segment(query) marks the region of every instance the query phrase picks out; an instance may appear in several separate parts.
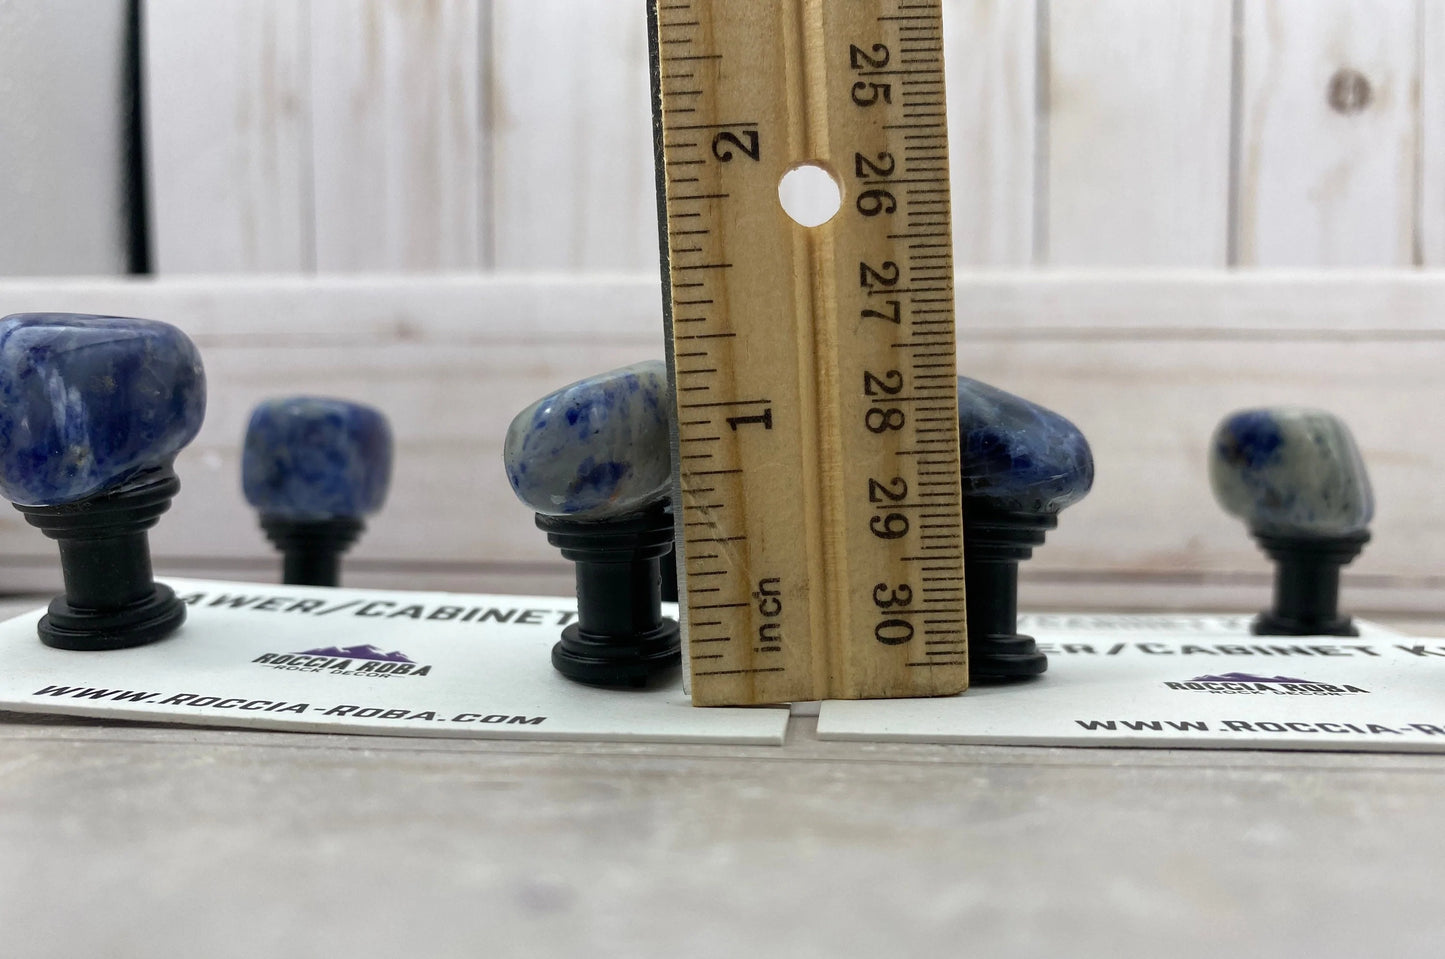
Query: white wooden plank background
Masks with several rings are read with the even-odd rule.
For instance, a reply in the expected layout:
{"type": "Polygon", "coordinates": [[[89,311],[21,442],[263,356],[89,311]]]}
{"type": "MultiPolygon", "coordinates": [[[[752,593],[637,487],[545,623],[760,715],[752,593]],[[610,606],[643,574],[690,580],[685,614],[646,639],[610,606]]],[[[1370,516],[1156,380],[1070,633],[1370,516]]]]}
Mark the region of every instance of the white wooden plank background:
{"type": "Polygon", "coordinates": [[[1228,0],[1056,0],[1048,5],[1048,86],[1047,178],[1038,201],[1046,205],[1046,235],[1041,244],[1047,264],[1058,266],[1161,266],[1222,267],[1226,261],[1229,170],[1231,5],[1228,0]]]}
{"type": "Polygon", "coordinates": [[[125,0],[58,0],[41,4],[29,0],[0,0],[0,275],[119,273],[126,269],[125,115],[122,111],[125,0]]]}
{"type": "Polygon", "coordinates": [[[1421,132],[1420,201],[1419,225],[1420,235],[1420,264],[1434,268],[1445,267],[1445,4],[1427,1],[1420,4],[1419,47],[1421,78],[1420,107],[1421,132]]]}
{"type": "Polygon", "coordinates": [[[1428,35],[1421,32],[1418,0],[1243,0],[1238,245],[1240,264],[1251,266],[1412,266],[1416,260],[1417,185],[1421,122],[1419,45],[1428,35]]]}
{"type": "Polygon", "coordinates": [[[483,266],[482,158],[485,147],[482,110],[482,7],[473,0],[311,0],[310,46],[311,147],[317,269],[321,271],[405,270],[476,270],[483,266]]]}
{"type": "MultiPolygon", "coordinates": [[[[1438,612],[1445,579],[1445,515],[1438,506],[1438,477],[1445,472],[1445,421],[1437,373],[1445,362],[1445,276],[1389,273],[1329,275],[1010,273],[965,274],[959,283],[961,370],[1045,403],[1074,419],[1092,440],[1099,473],[1094,493],[1063,516],[1059,528],[1026,567],[1035,605],[1190,605],[1199,595],[1227,607],[1261,602],[1269,568],[1239,524],[1214,506],[1205,477],[1207,441],[1217,420],[1239,406],[1287,402],[1332,408],[1353,426],[1371,469],[1380,503],[1374,541],[1350,571],[1355,608],[1438,612]],[[1125,588],[1137,582],[1161,587],[1151,594],[1125,588]]],[[[306,391],[366,399],[390,413],[400,442],[392,499],[357,547],[354,584],[465,588],[483,569],[545,572],[564,591],[569,573],[506,486],[499,445],[511,416],[541,394],[581,376],[661,353],[658,289],[655,279],[334,278],[0,283],[0,313],[31,309],[108,310],[167,319],[192,332],[207,362],[211,403],[204,431],[179,462],[184,490],[153,538],[161,567],[230,576],[273,576],[275,562],[239,492],[238,451],[248,409],[263,397],[306,391]]],[[[0,511],[0,589],[54,578],[53,545],[8,510],[0,511]]]]}
{"type": "MultiPolygon", "coordinates": [[[[303,0],[298,4],[146,0],[156,260],[161,272],[446,269],[524,271],[652,271],[655,259],[644,22],[639,8],[609,0],[303,0]]],[[[1374,265],[1445,263],[1445,133],[1440,132],[1445,25],[1438,4],[1421,0],[945,0],[957,262],[971,266],[1178,267],[1374,265]],[[1371,99],[1359,112],[1342,113],[1328,104],[1329,81],[1342,69],[1356,70],[1370,83],[1371,99]]]]}
{"type": "Polygon", "coordinates": [[[157,273],[304,272],[314,267],[307,30],[307,0],[210,0],[202,5],[184,0],[148,0],[144,14],[144,53],[153,268],[157,273]]]}
{"type": "Polygon", "coordinates": [[[1031,264],[1034,254],[1036,135],[1038,128],[1036,76],[1037,12],[1034,5],[1013,0],[957,0],[944,5],[945,55],[955,262],[960,267],[1022,267],[1031,264]]]}
{"type": "Polygon", "coordinates": [[[495,85],[492,235],[498,269],[570,271],[657,271],[658,253],[646,24],[642,5],[608,0],[502,0],[493,5],[492,75],[495,85]]]}

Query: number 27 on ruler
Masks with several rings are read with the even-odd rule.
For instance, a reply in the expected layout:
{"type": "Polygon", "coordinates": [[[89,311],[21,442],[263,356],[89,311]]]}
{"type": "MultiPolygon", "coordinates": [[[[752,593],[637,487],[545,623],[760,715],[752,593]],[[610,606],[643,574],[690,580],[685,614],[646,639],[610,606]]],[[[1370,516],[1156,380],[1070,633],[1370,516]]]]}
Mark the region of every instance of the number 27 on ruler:
{"type": "Polygon", "coordinates": [[[940,5],[906,0],[654,0],[650,8],[657,163],[670,357],[678,414],[679,541],[685,574],[683,629],[694,703],[704,705],[951,694],[967,685],[946,126],[940,5]],[[807,228],[787,216],[779,202],[779,181],[800,164],[821,168],[838,188],[841,207],[822,225],[807,228]]]}

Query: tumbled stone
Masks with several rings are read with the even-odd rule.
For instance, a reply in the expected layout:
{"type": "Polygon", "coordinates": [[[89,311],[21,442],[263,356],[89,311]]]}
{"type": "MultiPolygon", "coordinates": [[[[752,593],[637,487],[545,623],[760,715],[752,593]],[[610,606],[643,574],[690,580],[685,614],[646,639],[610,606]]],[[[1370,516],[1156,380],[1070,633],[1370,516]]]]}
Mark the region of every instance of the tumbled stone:
{"type": "Polygon", "coordinates": [[[1348,427],[1329,412],[1305,408],[1279,407],[1244,410],[1230,415],[1217,428],[1211,443],[1210,476],[1215,497],[1226,511],[1246,521],[1255,531],[1296,536],[1334,536],[1364,531],[1374,515],[1373,493],[1363,461],[1348,427]]]}
{"type": "Polygon", "coordinates": [[[144,471],[169,466],[200,429],[207,405],[205,375],[197,348],[185,334],[170,324],[144,319],[60,313],[13,314],[0,321],[0,494],[22,506],[53,506],[74,502],[120,486],[144,471]]]}
{"type": "Polygon", "coordinates": [[[669,424],[673,416],[665,366],[661,361],[647,361],[578,381],[538,400],[514,417],[504,441],[504,465],[513,490],[525,504],[540,514],[602,520],[636,513],[668,497],[672,482],[669,424]]]}
{"type": "Polygon", "coordinates": [[[1054,514],[1083,498],[1093,485],[1094,467],[1090,446],[1078,427],[1058,413],[975,379],[958,377],[958,391],[962,492],[966,499],[981,500],[1000,510],[1054,514]]]}
{"type": "Polygon", "coordinates": [[[294,519],[359,518],[381,509],[388,490],[392,465],[392,434],[385,415],[370,406],[338,399],[295,397],[264,401],[253,410],[245,437],[242,464],[243,488],[247,501],[264,514],[294,519]]]}

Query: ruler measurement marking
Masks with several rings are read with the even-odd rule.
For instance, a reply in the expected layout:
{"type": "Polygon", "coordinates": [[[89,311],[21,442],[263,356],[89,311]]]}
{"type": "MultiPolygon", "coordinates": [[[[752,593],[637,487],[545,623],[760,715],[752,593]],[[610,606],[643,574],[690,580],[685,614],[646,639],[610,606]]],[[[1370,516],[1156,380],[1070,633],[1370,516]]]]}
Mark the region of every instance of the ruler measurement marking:
{"type": "Polygon", "coordinates": [[[711,402],[679,404],[680,408],[722,408],[738,406],[763,405],[769,404],[773,401],[766,399],[756,400],[738,400],[711,402]]]}
{"type": "MultiPolygon", "coordinates": [[[[676,130],[705,130],[739,128],[753,128],[759,125],[754,121],[733,121],[724,123],[675,125],[670,128],[676,130]]],[[[677,198],[669,196],[669,200],[677,198]]]]}
{"type": "Polygon", "coordinates": [[[933,74],[937,72],[936,70],[923,69],[879,69],[881,70],[863,71],[857,71],[854,75],[862,77],[875,76],[904,75],[927,74],[933,74]]]}
{"type": "Polygon", "coordinates": [[[728,670],[707,670],[694,672],[694,677],[711,676],[724,676],[785,672],[785,667],[777,666],[775,667],[757,667],[728,670]]]}
{"type": "Polygon", "coordinates": [[[880,185],[902,183],[926,183],[935,184],[939,182],[937,178],[875,178],[861,181],[865,185],[880,185]]]}
{"type": "Polygon", "coordinates": [[[944,285],[938,287],[902,287],[890,288],[882,290],[870,290],[865,294],[869,296],[884,295],[912,294],[919,292],[938,292],[950,289],[944,285]]]}

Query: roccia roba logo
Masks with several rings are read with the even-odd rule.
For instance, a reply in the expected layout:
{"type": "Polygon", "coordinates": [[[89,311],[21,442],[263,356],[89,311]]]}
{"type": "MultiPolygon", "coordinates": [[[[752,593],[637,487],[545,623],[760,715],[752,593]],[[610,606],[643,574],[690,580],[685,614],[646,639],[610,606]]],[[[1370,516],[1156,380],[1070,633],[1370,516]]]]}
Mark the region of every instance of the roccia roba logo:
{"type": "Polygon", "coordinates": [[[370,644],[345,647],[331,646],[290,653],[265,653],[251,662],[272,668],[292,671],[325,672],[340,675],[361,676],[379,678],[427,676],[431,671],[433,666],[419,664],[400,651],[385,651],[370,644]]]}
{"type": "Polygon", "coordinates": [[[1165,687],[1178,691],[1201,691],[1215,694],[1238,695],[1283,695],[1330,696],[1366,694],[1370,691],[1351,685],[1331,684],[1284,676],[1261,676],[1240,672],[1232,672],[1224,674],[1200,676],[1186,682],[1166,682],[1165,687]]]}

